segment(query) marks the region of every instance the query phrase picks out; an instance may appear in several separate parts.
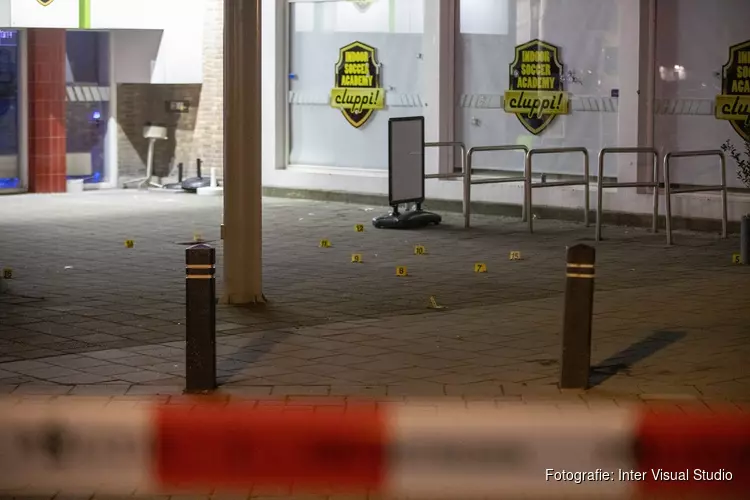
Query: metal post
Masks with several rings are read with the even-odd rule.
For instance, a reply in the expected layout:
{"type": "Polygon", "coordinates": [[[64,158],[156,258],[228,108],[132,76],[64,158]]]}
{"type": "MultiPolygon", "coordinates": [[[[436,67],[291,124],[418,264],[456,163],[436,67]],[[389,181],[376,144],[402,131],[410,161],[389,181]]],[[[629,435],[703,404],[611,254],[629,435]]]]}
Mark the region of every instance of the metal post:
{"type": "Polygon", "coordinates": [[[582,152],[584,156],[585,165],[584,168],[584,205],[585,211],[584,220],[585,228],[590,226],[589,218],[590,220],[590,162],[588,150],[584,149],[582,152]]]}
{"type": "Polygon", "coordinates": [[[190,246],[186,251],[186,393],[208,392],[216,389],[216,303],[215,266],[215,249],[205,244],[190,246]]]}
{"type": "Polygon", "coordinates": [[[726,178],[726,159],[723,152],[719,152],[721,175],[721,189],[722,211],[722,239],[728,239],[728,198],[726,178]]]}
{"type": "Polygon", "coordinates": [[[529,231],[529,233],[533,233],[532,192],[532,184],[531,160],[532,152],[527,150],[525,157],[524,169],[525,179],[525,198],[527,222],[529,231]]]}
{"type": "Polygon", "coordinates": [[[182,162],[181,161],[178,165],[178,181],[180,184],[183,180],[184,172],[184,166],[182,162]]]}
{"type": "Polygon", "coordinates": [[[565,297],[562,342],[562,354],[560,380],[560,387],[570,389],[588,389],[590,367],[591,351],[592,324],[595,266],[595,248],[586,245],[580,244],[568,248],[565,297]]]}
{"type": "Polygon", "coordinates": [[[595,241],[601,241],[602,231],[603,205],[603,189],[604,181],[603,183],[604,171],[604,157],[606,150],[604,149],[600,151],[598,158],[597,183],[597,203],[595,227],[595,241]]]}
{"type": "Polygon", "coordinates": [[[464,170],[463,187],[464,221],[464,228],[470,228],[471,210],[471,195],[472,173],[472,155],[470,151],[467,155],[466,150],[462,150],[464,160],[463,164],[464,170]]]}
{"type": "Polygon", "coordinates": [[[659,156],[658,152],[654,150],[653,159],[653,183],[654,181],[653,202],[652,227],[652,231],[654,234],[658,233],[658,223],[659,201],[659,156]]]}
{"type": "Polygon", "coordinates": [[[671,199],[671,192],[670,171],[669,164],[672,153],[671,152],[664,155],[663,166],[665,193],[665,230],[667,238],[667,244],[668,246],[672,245],[672,222],[671,199]]]}
{"type": "Polygon", "coordinates": [[[750,214],[742,217],[741,224],[741,238],[740,253],[741,263],[744,265],[750,265],[750,214]]]}

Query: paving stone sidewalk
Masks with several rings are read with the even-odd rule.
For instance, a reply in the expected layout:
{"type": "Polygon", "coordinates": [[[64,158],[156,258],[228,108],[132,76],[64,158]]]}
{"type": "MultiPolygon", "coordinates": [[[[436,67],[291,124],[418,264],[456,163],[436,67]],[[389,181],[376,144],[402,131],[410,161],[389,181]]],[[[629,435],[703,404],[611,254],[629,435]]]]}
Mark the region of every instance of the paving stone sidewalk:
{"type": "MultiPolygon", "coordinates": [[[[376,231],[369,222],[383,208],[283,199],[264,200],[264,277],[268,306],[252,308],[218,308],[219,377],[224,391],[256,396],[312,395],[393,397],[412,396],[514,397],[537,392],[556,393],[566,245],[592,242],[593,229],[577,224],[538,220],[532,236],[519,221],[475,215],[473,229],[465,230],[456,214],[445,214],[445,225],[425,231],[376,231]],[[396,266],[407,266],[409,277],[396,277],[396,266]],[[474,263],[486,263],[487,274],[474,273],[474,263]],[[363,254],[364,264],[351,264],[352,253],[363,254]],[[509,261],[509,251],[521,251],[522,261],[509,261]],[[426,246],[427,255],[413,255],[416,244],[426,246]],[[431,295],[445,310],[428,309],[431,295]],[[318,248],[320,239],[330,239],[332,248],[318,248]],[[365,224],[365,233],[356,233],[354,224],[365,224]]],[[[166,193],[122,191],[59,195],[0,196],[0,266],[14,269],[9,292],[0,295],[0,385],[4,394],[99,394],[108,396],[179,392],[184,383],[184,251],[197,234],[215,244],[221,261],[221,198],[166,193]],[[125,239],[135,240],[134,248],[125,248],[125,239]]],[[[738,239],[721,240],[713,234],[676,233],[677,246],[666,248],[663,234],[651,235],[646,230],[608,227],[605,241],[597,244],[597,270],[593,351],[595,396],[637,398],[657,396],[744,401],[750,399],[750,377],[746,362],[750,353],[750,268],[730,264],[738,239]]]]}

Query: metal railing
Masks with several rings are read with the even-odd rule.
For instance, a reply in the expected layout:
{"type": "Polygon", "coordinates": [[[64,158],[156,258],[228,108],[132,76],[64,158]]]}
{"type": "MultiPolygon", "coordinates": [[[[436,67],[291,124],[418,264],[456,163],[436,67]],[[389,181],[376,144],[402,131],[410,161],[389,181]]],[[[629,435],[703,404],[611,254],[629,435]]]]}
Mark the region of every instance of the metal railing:
{"type": "Polygon", "coordinates": [[[470,148],[467,155],[466,164],[466,177],[464,181],[464,203],[465,209],[464,213],[465,223],[465,228],[470,228],[470,219],[471,185],[517,182],[524,182],[524,202],[522,208],[522,220],[526,220],[527,213],[526,198],[525,200],[527,190],[525,186],[526,180],[526,176],[514,177],[495,177],[476,179],[472,179],[473,157],[474,153],[481,152],[504,151],[523,151],[525,156],[528,155],[529,149],[524,145],[498,145],[496,146],[479,146],[470,148]]]}
{"type": "Polygon", "coordinates": [[[436,148],[445,147],[449,147],[454,151],[457,147],[460,151],[461,157],[461,172],[451,172],[431,174],[426,174],[424,179],[444,179],[463,178],[463,211],[464,217],[468,217],[469,209],[468,201],[469,199],[467,193],[470,189],[470,169],[467,168],[467,153],[465,143],[457,141],[451,141],[447,142],[426,142],[424,145],[425,148],[432,147],[436,148]]]}
{"type": "Polygon", "coordinates": [[[663,162],[665,190],[667,245],[672,245],[672,228],[671,195],[673,194],[720,191],[722,195],[722,238],[727,238],[728,211],[727,204],[726,169],[726,159],[724,153],[720,150],[701,150],[697,151],[680,151],[670,152],[665,155],[663,162]],[[674,158],[697,157],[703,157],[706,156],[718,156],[720,160],[721,174],[721,185],[698,186],[694,186],[676,189],[671,189],[670,176],[670,160],[674,158]]]}
{"type": "Polygon", "coordinates": [[[652,232],[656,233],[658,229],[659,187],[659,153],[655,148],[645,147],[612,147],[610,148],[603,148],[598,155],[597,189],[597,201],[596,220],[595,241],[601,241],[603,206],[603,189],[610,188],[627,188],[650,187],[654,188],[653,197],[653,207],[652,232]],[[653,155],[653,181],[644,182],[604,182],[604,157],[611,153],[648,153],[653,155]]]}
{"type": "Polygon", "coordinates": [[[584,222],[587,228],[589,225],[589,212],[590,208],[589,189],[589,153],[587,149],[583,147],[567,147],[563,148],[546,148],[532,149],[527,152],[525,161],[526,191],[526,212],[529,232],[533,233],[533,203],[532,192],[533,188],[557,187],[568,186],[584,186],[584,222]],[[574,153],[572,152],[579,152],[583,154],[584,158],[584,176],[583,180],[575,181],[561,181],[532,183],[532,160],[533,156],[543,154],[574,153]]]}

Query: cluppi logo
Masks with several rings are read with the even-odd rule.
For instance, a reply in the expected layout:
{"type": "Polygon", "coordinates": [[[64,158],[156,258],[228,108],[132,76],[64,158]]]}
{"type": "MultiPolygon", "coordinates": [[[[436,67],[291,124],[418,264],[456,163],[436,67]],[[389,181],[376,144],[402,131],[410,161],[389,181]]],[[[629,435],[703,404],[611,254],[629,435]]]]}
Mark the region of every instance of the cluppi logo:
{"type": "Polygon", "coordinates": [[[38,3],[45,7],[51,4],[54,0],[37,0],[38,3]]]}

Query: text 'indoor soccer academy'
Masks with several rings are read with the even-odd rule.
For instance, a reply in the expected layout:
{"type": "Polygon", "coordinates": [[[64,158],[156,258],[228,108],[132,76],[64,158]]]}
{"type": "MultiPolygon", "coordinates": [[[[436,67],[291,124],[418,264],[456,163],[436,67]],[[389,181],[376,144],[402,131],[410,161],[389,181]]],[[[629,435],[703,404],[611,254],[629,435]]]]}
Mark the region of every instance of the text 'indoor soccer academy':
{"type": "Polygon", "coordinates": [[[536,39],[516,47],[514,60],[509,67],[510,76],[509,88],[504,95],[504,111],[515,114],[523,126],[535,136],[545,130],[558,114],[568,114],[569,98],[563,87],[563,65],[560,60],[560,49],[555,45],[536,39]]]}
{"type": "Polygon", "coordinates": [[[384,109],[385,93],[381,85],[380,65],[376,58],[376,49],[361,42],[354,42],[340,49],[338,61],[335,68],[335,88],[331,90],[330,106],[341,110],[343,115],[352,126],[359,128],[369,120],[375,110],[384,109]]]}
{"type": "Polygon", "coordinates": [[[716,104],[715,111],[717,119],[729,121],[731,125],[744,141],[750,141],[750,40],[730,47],[728,61],[722,68],[722,94],[716,97],[716,104]]]}

